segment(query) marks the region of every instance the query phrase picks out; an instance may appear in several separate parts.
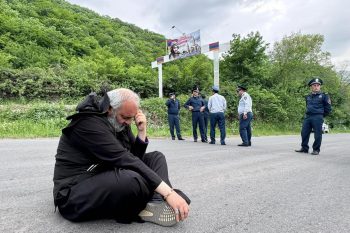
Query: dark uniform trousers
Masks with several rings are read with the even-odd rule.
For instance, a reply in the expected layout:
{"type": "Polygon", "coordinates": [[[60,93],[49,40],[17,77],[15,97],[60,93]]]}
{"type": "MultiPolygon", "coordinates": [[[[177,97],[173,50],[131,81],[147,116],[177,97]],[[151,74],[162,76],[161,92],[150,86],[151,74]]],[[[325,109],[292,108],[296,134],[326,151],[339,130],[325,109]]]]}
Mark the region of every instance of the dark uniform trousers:
{"type": "Polygon", "coordinates": [[[309,139],[312,129],[314,130],[314,138],[315,140],[312,147],[314,151],[320,151],[321,144],[322,140],[322,125],[324,121],[323,116],[322,114],[317,114],[313,115],[306,115],[304,119],[301,133],[302,141],[302,145],[301,143],[302,148],[305,152],[309,150],[308,142],[309,144],[309,139]]]}
{"type": "Polygon", "coordinates": [[[215,131],[216,125],[217,123],[220,130],[220,140],[221,144],[225,143],[226,132],[225,127],[225,117],[223,112],[218,112],[216,113],[210,113],[210,136],[211,142],[215,142],[215,131]]]}
{"type": "Polygon", "coordinates": [[[202,112],[198,111],[194,111],[196,112],[192,112],[192,117],[193,135],[193,136],[196,141],[198,137],[197,132],[197,125],[199,125],[199,129],[202,141],[207,141],[207,138],[205,134],[204,133],[204,123],[203,116],[202,112]]]}
{"type": "MultiPolygon", "coordinates": [[[[145,179],[137,173],[131,170],[120,168],[116,168],[111,170],[106,170],[86,179],[71,187],[67,199],[62,203],[58,204],[59,212],[67,219],[73,221],[83,221],[92,219],[109,218],[113,218],[120,222],[129,222],[137,220],[139,212],[145,208],[147,202],[163,200],[160,194],[153,192],[149,187],[145,179]]],[[[168,170],[165,156],[160,152],[156,152],[147,153],[143,156],[142,161],[159,175],[162,180],[171,186],[168,177],[168,170]]]]}
{"type": "Polygon", "coordinates": [[[181,135],[180,127],[179,116],[178,114],[168,114],[168,120],[170,131],[171,137],[174,138],[175,138],[174,130],[174,126],[176,130],[176,134],[178,138],[179,138],[183,137],[181,135]]]}
{"type": "Polygon", "coordinates": [[[244,144],[249,144],[251,141],[251,135],[252,137],[251,128],[251,121],[253,117],[253,116],[252,112],[248,112],[247,115],[247,119],[243,119],[243,114],[240,114],[239,119],[239,128],[240,136],[244,144]]]}
{"type": "Polygon", "coordinates": [[[209,112],[205,112],[207,111],[203,112],[202,111],[203,116],[204,130],[204,134],[206,137],[207,138],[208,125],[209,119],[210,121],[209,112]]]}

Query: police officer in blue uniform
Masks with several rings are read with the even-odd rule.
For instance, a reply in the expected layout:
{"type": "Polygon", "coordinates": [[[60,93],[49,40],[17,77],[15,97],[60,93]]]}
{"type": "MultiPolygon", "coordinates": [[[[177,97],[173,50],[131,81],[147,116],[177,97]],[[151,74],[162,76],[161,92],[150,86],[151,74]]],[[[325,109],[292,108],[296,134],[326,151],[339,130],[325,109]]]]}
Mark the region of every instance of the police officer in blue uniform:
{"type": "Polygon", "coordinates": [[[301,149],[294,151],[302,153],[308,153],[309,149],[308,142],[309,144],[309,139],[312,128],[314,131],[314,137],[315,139],[312,147],[313,147],[312,155],[319,155],[322,139],[322,125],[324,121],[324,117],[330,114],[331,110],[331,103],[330,98],[327,94],[320,91],[323,82],[318,76],[309,81],[308,85],[310,86],[311,92],[310,94],[306,96],[306,112],[301,132],[302,141],[301,145],[301,149]]]}
{"type": "Polygon", "coordinates": [[[178,99],[176,99],[175,94],[176,93],[170,93],[169,95],[169,99],[167,100],[165,104],[168,108],[168,120],[170,132],[173,141],[174,139],[175,141],[174,127],[175,127],[178,140],[184,140],[181,135],[180,124],[179,115],[180,107],[180,103],[178,99]]]}
{"type": "Polygon", "coordinates": [[[197,142],[198,137],[197,132],[197,125],[199,125],[199,129],[201,137],[201,141],[205,143],[207,143],[207,138],[205,134],[204,133],[204,123],[202,111],[203,112],[205,108],[205,105],[203,100],[199,95],[199,91],[198,87],[195,87],[192,91],[192,97],[189,98],[184,105],[185,108],[192,112],[192,118],[193,134],[194,142],[197,142]]]}

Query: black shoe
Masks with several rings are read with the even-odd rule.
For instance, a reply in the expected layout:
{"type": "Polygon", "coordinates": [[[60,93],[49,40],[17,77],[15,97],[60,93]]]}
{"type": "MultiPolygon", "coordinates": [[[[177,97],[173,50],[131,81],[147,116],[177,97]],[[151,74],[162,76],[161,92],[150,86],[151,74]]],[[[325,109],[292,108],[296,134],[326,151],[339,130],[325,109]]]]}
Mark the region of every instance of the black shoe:
{"type": "Polygon", "coordinates": [[[185,139],[181,137],[179,138],[177,139],[179,140],[185,140],[185,139]]]}
{"type": "Polygon", "coordinates": [[[175,140],[175,137],[172,137],[172,140],[175,140]]]}
{"type": "Polygon", "coordinates": [[[201,140],[201,142],[205,143],[209,143],[208,142],[207,140],[201,140]]]}
{"type": "Polygon", "coordinates": [[[240,143],[242,144],[238,144],[238,146],[248,147],[249,145],[245,143],[240,143]]]}
{"type": "Polygon", "coordinates": [[[220,144],[222,145],[226,145],[226,143],[224,142],[222,143],[220,144]]]}
{"type": "Polygon", "coordinates": [[[311,153],[311,155],[319,155],[319,151],[317,151],[313,150],[311,153]]]}
{"type": "Polygon", "coordinates": [[[209,144],[215,144],[215,141],[210,141],[209,144]]]}
{"type": "Polygon", "coordinates": [[[295,152],[304,153],[308,153],[308,151],[303,149],[302,147],[301,149],[297,150],[295,150],[295,152]]]}
{"type": "Polygon", "coordinates": [[[197,139],[194,139],[194,142],[197,142],[197,139]]]}
{"type": "Polygon", "coordinates": [[[251,142],[248,142],[248,146],[251,146],[251,142]]]}

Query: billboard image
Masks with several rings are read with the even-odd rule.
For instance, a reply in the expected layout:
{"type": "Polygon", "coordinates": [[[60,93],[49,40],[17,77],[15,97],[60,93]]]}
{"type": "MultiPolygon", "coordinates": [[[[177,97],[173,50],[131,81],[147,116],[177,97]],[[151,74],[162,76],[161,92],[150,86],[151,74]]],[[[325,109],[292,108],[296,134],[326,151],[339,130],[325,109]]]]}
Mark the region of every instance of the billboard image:
{"type": "Polygon", "coordinates": [[[196,31],[189,34],[185,34],[180,37],[176,39],[173,39],[167,40],[167,44],[169,53],[169,60],[173,60],[187,57],[199,54],[201,53],[200,31],[201,30],[196,31]]]}

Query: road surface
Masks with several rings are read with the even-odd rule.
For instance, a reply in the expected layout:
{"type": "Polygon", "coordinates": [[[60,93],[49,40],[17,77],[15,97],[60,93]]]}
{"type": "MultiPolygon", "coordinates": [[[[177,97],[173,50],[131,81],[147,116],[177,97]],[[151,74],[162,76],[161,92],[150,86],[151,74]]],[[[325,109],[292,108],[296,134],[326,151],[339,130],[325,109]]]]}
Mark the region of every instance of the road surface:
{"type": "Polygon", "coordinates": [[[252,140],[253,146],[246,148],[237,146],[240,141],[238,137],[228,138],[226,146],[205,144],[200,142],[194,143],[189,137],[184,141],[174,141],[167,139],[151,139],[148,151],[159,150],[166,155],[169,167],[170,177],[174,187],[182,189],[192,200],[190,215],[188,220],[170,228],[161,227],[150,223],[119,224],[112,220],[103,220],[80,223],[72,223],[62,218],[58,212],[54,212],[52,196],[54,157],[59,138],[47,139],[17,140],[7,139],[0,140],[0,232],[75,232],[121,232],[125,233],[148,232],[214,233],[219,232],[264,232],[268,233],[295,232],[350,232],[350,134],[325,134],[319,156],[295,153],[293,149],[299,149],[300,136],[281,136],[257,137],[252,140]]]}

